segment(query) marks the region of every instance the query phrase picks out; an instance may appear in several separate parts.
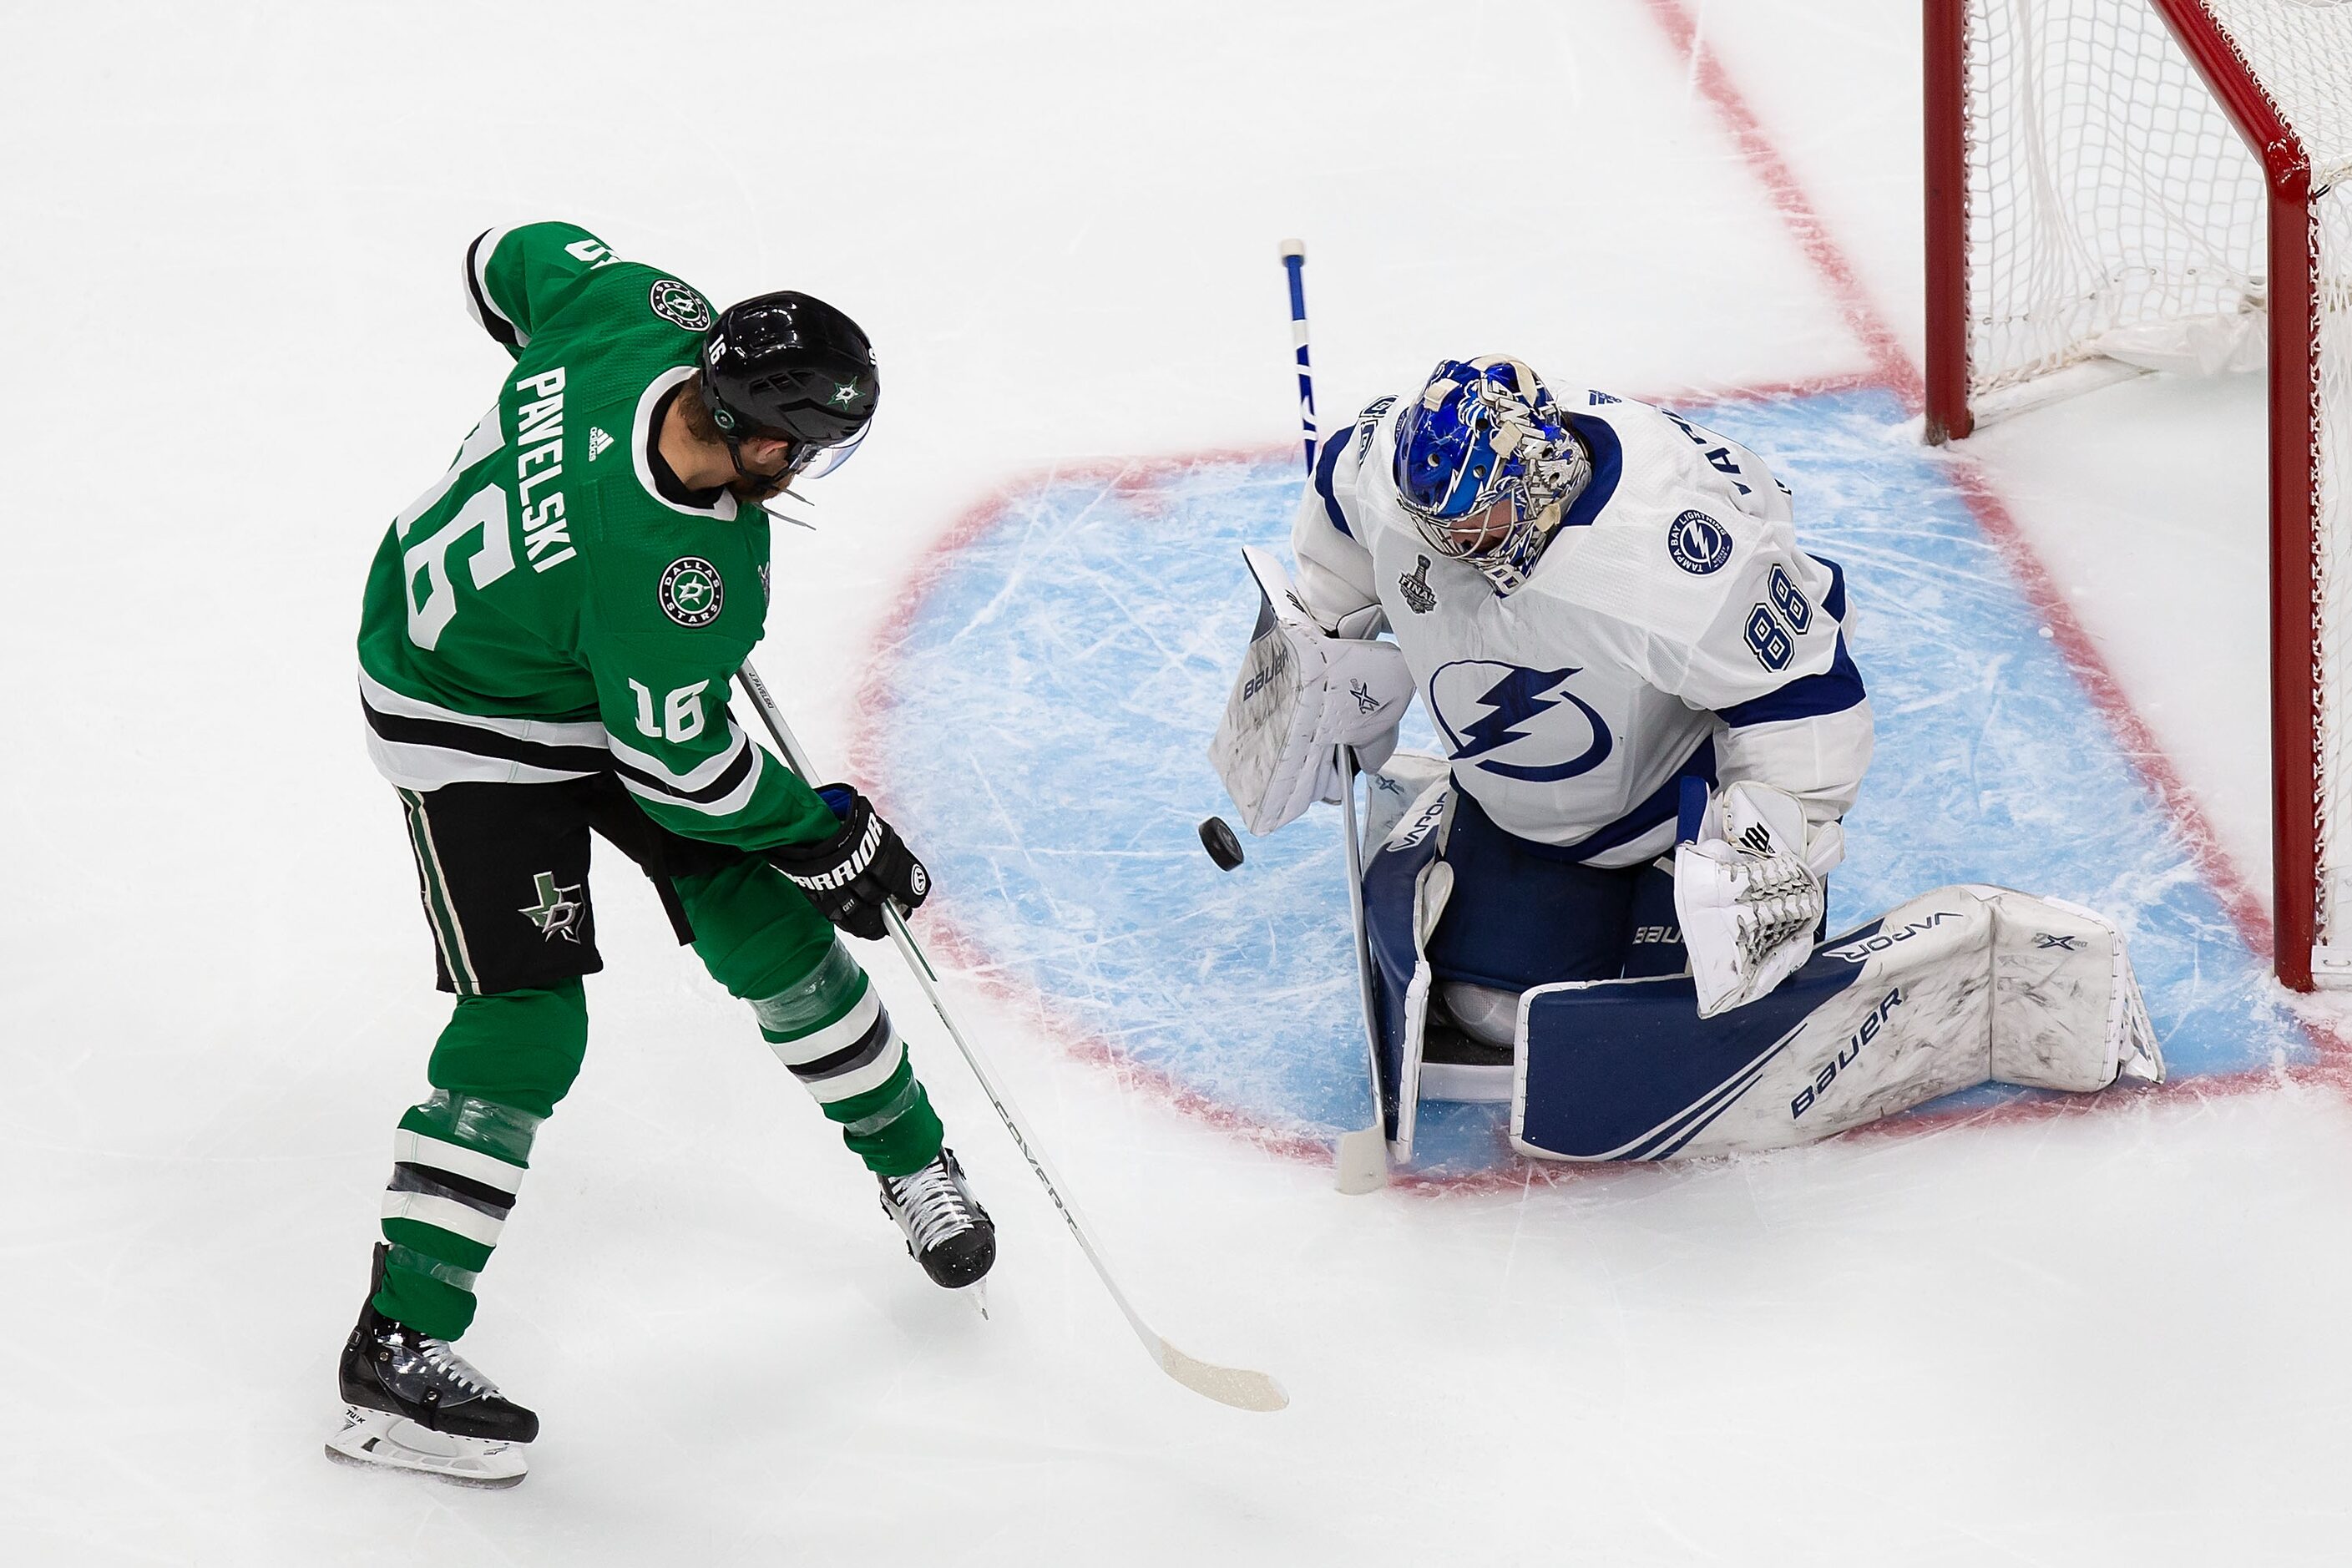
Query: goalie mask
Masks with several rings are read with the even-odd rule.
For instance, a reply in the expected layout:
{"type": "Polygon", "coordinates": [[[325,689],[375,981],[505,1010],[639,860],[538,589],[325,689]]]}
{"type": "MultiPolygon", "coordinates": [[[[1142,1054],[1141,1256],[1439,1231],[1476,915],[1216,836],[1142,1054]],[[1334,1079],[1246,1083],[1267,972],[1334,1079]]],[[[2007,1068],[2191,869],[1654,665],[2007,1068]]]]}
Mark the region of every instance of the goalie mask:
{"type": "Polygon", "coordinates": [[[1522,585],[1566,510],[1591,476],[1591,460],[1581,440],[1569,428],[1550,394],[1529,366],[1506,356],[1488,356],[1467,362],[1444,361],[1398,420],[1393,477],[1402,503],[1433,549],[1475,566],[1505,595],[1522,585]]]}

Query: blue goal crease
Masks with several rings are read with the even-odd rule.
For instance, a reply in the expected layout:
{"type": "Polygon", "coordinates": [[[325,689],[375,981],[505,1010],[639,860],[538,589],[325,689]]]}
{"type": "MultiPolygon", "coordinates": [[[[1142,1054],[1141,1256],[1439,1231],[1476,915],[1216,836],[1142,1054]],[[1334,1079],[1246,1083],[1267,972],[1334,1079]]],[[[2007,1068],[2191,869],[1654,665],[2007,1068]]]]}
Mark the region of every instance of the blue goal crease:
{"type": "MultiPolygon", "coordinates": [[[[897,650],[878,747],[893,795],[959,923],[990,957],[1049,999],[1055,1012],[1146,1067],[1273,1131],[1326,1136],[1363,1121],[1368,1107],[1338,813],[1323,806],[1270,838],[1244,838],[1245,863],[1222,873],[1200,848],[1200,819],[1230,810],[1204,753],[1257,608],[1238,548],[1286,545],[1305,479],[1293,456],[1208,459],[1102,479],[1049,477],[1013,497],[933,581],[897,650]]],[[[1858,620],[1853,645],[1878,718],[1878,755],[1848,825],[1849,853],[1832,885],[1832,929],[1856,923],[1934,886],[1990,881],[2084,902],[2121,921],[2174,1075],[2203,1077],[2315,1058],[2160,803],[2132,765],[1937,460],[1892,435],[1905,413],[1886,392],[1857,391],[1690,406],[1683,411],[1763,452],[1797,494],[1799,533],[1810,550],[1842,563],[1858,620]]],[[[1444,1174],[1507,1164],[1506,1107],[1429,1105],[1422,1117],[1421,1168],[1444,1174]]],[[[1942,1103],[1993,1103],[2016,1092],[1986,1088],[1942,1103]]],[[[1405,743],[1435,749],[1417,710],[1405,743]]]]}

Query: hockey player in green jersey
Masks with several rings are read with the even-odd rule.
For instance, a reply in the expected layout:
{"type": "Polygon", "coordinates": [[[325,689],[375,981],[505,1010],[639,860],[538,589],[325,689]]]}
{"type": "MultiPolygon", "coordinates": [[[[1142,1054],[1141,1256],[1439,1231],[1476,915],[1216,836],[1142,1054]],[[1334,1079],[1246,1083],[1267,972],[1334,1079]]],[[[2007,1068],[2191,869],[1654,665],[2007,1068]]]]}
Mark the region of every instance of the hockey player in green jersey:
{"type": "Polygon", "coordinates": [[[854,788],[814,789],[755,744],[730,718],[730,679],[763,631],[770,561],[766,497],[839,466],[864,437],[879,394],[872,349],[855,322],[822,301],[793,292],[761,295],[714,315],[700,293],[565,223],[484,233],[467,251],[465,285],[473,316],[515,362],[446,473],[395,519],[373,565],[358,645],[371,756],[400,795],[443,988],[457,1003],[427,1064],[431,1094],[400,1117],[369,1298],[340,1362],[346,1420],[329,1454],[499,1485],[520,1479],[538,1425],[452,1349],[475,1313],[474,1289],[522,1184],[535,1131],[574,1081],[587,1041],[583,975],[601,969],[588,877],[591,831],[628,855],[652,880],[677,932],[725,988],[749,1004],[763,1036],[879,1181],[883,1205],[931,1279],[952,1289],[979,1281],[994,1261],[993,1226],[969,1190],[877,994],[834,928],[879,939],[884,900],[911,911],[929,892],[925,868],[854,788]]]}

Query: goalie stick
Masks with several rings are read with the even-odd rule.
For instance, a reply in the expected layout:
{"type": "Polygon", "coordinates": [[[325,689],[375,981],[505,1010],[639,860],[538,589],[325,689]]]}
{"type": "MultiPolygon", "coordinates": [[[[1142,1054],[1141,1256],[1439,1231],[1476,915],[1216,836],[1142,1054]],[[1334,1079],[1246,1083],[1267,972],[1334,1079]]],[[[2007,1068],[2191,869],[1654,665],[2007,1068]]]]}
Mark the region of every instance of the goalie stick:
{"type": "Polygon", "coordinates": [[[1362,885],[1362,859],[1356,809],[1358,767],[1352,748],[1341,745],[1338,749],[1342,788],[1341,807],[1360,1005],[1364,1023],[1372,1109],[1370,1125],[1342,1131],[1335,1147],[1335,1186],[1343,1194],[1359,1194],[1380,1189],[1387,1184],[1389,1143],[1378,1063],[1379,1035],[1362,885]]]}
{"type": "MultiPolygon", "coordinates": [[[[1358,1194],[1378,1190],[1387,1184],[1389,1145],[1378,1062],[1379,1039],[1371,963],[1362,898],[1362,855],[1356,813],[1357,764],[1351,747],[1336,747],[1342,790],[1341,807],[1349,889],[1372,1110],[1369,1126],[1342,1131],[1334,1148],[1335,1184],[1340,1193],[1358,1194]]],[[[1306,465],[1312,482],[1317,439],[1303,281],[1305,246],[1302,240],[1291,239],[1281,243],[1280,254],[1287,278],[1306,465]]]]}
{"type": "MultiPolygon", "coordinates": [[[[1057,1212],[1137,1338],[1167,1375],[1197,1394],[1235,1408],[1259,1412],[1279,1411],[1288,1405],[1287,1394],[1272,1376],[1256,1371],[1218,1365],[1192,1357],[1163,1338],[1143,1320],[1112,1274],[1089,1227],[1067,1198],[994,1071],[957,1026],[938,986],[938,975],[895,906],[885,900],[884,920],[901,957],[1057,1212]]],[[[789,767],[804,780],[814,783],[817,776],[755,668],[747,660],[736,676],[789,767]]]]}

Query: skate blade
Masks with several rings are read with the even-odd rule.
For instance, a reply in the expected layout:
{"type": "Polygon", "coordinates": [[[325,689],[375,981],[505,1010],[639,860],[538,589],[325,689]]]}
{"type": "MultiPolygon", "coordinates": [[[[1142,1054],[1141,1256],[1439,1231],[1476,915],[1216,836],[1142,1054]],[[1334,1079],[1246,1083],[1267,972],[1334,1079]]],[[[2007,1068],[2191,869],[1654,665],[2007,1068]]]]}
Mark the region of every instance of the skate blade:
{"type": "Polygon", "coordinates": [[[527,1473],[526,1446],[436,1432],[400,1415],[353,1405],[345,1407],[343,1428],[324,1445],[327,1458],[350,1465],[412,1470],[455,1483],[483,1488],[504,1488],[517,1485],[527,1473]]]}
{"type": "Polygon", "coordinates": [[[984,1277],[967,1288],[966,1292],[972,1300],[983,1321],[990,1319],[987,1293],[987,1282],[984,1277]]]}

